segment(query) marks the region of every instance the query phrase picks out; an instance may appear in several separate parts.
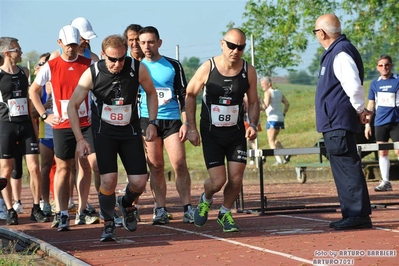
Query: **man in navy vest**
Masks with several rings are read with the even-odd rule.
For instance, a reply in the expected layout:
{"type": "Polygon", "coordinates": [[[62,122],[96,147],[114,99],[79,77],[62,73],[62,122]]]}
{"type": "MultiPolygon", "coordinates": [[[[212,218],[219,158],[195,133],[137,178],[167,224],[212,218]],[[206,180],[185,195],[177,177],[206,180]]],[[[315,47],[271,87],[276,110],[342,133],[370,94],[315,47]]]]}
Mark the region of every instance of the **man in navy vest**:
{"type": "Polygon", "coordinates": [[[365,108],[364,89],[363,84],[364,72],[362,58],[357,50],[341,31],[340,20],[333,14],[326,14],[319,17],[316,21],[313,32],[322,46],[326,49],[321,58],[319,77],[315,98],[316,118],[317,131],[322,133],[340,201],[342,220],[330,223],[330,227],[337,230],[371,228],[372,224],[370,217],[371,211],[371,205],[364,174],[361,167],[361,160],[357,152],[356,139],[355,134],[361,132],[361,123],[365,124],[367,121],[366,116],[372,113],[365,108]]]}

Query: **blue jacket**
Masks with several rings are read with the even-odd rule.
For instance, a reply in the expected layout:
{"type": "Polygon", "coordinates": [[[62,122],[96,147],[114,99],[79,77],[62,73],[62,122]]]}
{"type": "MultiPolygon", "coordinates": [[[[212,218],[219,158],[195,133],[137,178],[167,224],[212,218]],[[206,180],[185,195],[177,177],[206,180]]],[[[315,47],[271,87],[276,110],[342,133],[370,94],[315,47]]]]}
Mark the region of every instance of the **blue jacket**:
{"type": "Polygon", "coordinates": [[[364,71],[362,59],[358,51],[346,37],[343,33],[339,38],[338,37],[323,54],[321,58],[319,77],[315,98],[316,123],[317,131],[322,133],[334,130],[341,129],[356,133],[361,132],[361,125],[356,111],[351,104],[349,98],[345,92],[340,82],[335,76],[333,68],[334,57],[341,52],[345,52],[353,58],[359,71],[359,77],[363,85],[364,71]]]}

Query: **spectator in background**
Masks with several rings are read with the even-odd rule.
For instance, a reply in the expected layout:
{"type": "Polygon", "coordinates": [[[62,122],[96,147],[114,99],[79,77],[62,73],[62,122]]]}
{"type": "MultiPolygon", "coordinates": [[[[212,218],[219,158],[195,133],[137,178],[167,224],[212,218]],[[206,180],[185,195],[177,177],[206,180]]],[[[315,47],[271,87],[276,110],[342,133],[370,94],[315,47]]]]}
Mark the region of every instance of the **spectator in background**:
{"type": "MultiPolygon", "coordinates": [[[[375,110],[375,116],[374,127],[376,142],[379,143],[388,143],[389,139],[391,138],[393,142],[399,141],[399,102],[398,98],[399,88],[399,78],[397,74],[393,74],[392,70],[394,66],[392,62],[392,58],[388,55],[381,55],[377,61],[377,70],[381,76],[371,82],[368,98],[369,99],[367,109],[372,111],[375,110]]],[[[389,180],[390,165],[389,154],[389,150],[379,150],[379,166],[382,179],[379,185],[374,188],[375,191],[379,192],[392,190],[392,186],[389,180]]],[[[369,123],[367,123],[364,132],[367,139],[372,135],[372,130],[369,123]]],[[[399,149],[396,149],[395,152],[399,159],[399,149]]],[[[371,120],[371,115],[368,119],[371,120]]]]}
{"type": "MultiPolygon", "coordinates": [[[[285,116],[289,108],[289,103],[288,101],[281,91],[272,87],[272,82],[270,77],[267,76],[260,79],[261,86],[264,92],[263,104],[266,111],[267,119],[266,127],[267,131],[268,141],[270,149],[282,149],[283,147],[281,143],[277,139],[277,137],[280,132],[280,130],[285,128],[284,122],[285,116]],[[282,109],[282,105],[284,105],[284,109],[282,109]]],[[[284,164],[290,160],[290,156],[288,155],[283,158],[282,159],[279,155],[275,155],[276,161],[273,165],[284,164]]]]}

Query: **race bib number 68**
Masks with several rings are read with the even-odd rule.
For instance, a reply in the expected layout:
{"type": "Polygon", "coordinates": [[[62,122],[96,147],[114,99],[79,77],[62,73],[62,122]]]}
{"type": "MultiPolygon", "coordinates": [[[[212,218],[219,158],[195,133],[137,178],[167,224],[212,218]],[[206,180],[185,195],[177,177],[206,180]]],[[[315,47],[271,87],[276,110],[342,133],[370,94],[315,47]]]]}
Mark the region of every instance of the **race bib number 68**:
{"type": "Polygon", "coordinates": [[[233,126],[237,124],[239,111],[239,106],[237,105],[227,106],[211,104],[211,112],[212,124],[218,127],[222,127],[233,126]]]}

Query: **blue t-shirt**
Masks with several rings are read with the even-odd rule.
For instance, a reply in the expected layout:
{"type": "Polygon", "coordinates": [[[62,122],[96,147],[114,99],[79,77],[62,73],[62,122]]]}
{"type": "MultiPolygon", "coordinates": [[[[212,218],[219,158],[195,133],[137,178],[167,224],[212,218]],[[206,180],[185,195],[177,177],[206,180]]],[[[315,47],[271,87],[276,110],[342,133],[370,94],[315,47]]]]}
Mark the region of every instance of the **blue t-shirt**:
{"type": "Polygon", "coordinates": [[[376,79],[371,82],[370,87],[368,99],[375,101],[376,106],[375,119],[374,126],[381,126],[386,124],[399,122],[399,77],[397,74],[393,74],[390,78],[384,80],[380,77],[376,79]]]}
{"type": "MultiPolygon", "coordinates": [[[[168,120],[180,120],[180,108],[178,99],[176,95],[175,88],[175,80],[176,72],[174,66],[164,57],[160,57],[162,58],[155,62],[150,62],[144,58],[141,62],[146,66],[149,72],[157,92],[158,98],[158,112],[157,119],[168,120]]],[[[141,96],[140,105],[140,116],[145,118],[149,118],[147,104],[146,93],[140,85],[140,92],[141,96]]]]}

